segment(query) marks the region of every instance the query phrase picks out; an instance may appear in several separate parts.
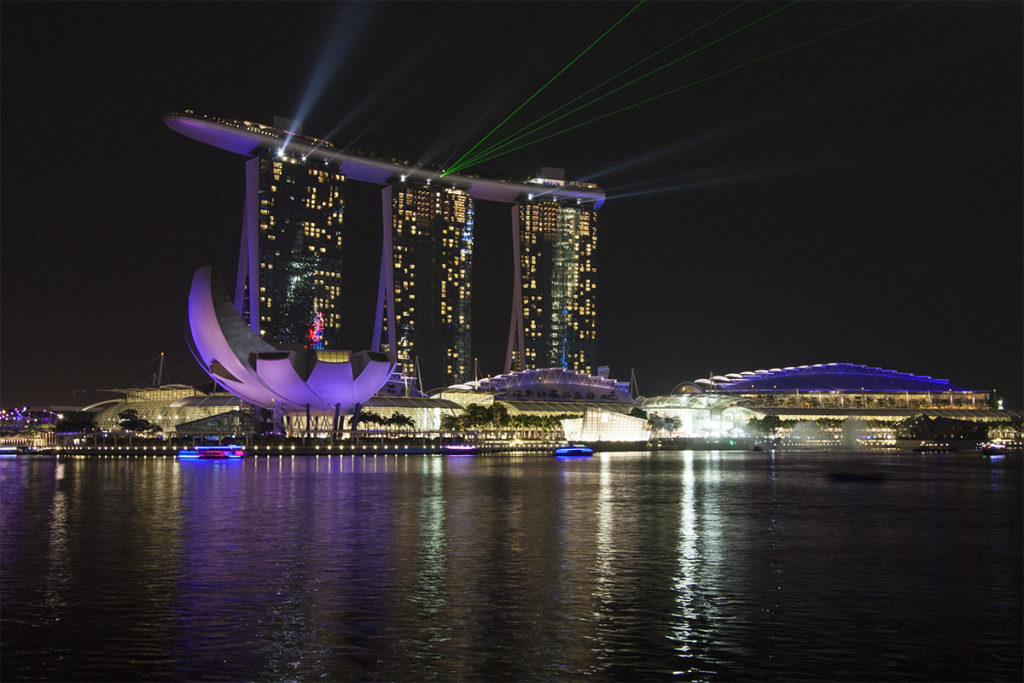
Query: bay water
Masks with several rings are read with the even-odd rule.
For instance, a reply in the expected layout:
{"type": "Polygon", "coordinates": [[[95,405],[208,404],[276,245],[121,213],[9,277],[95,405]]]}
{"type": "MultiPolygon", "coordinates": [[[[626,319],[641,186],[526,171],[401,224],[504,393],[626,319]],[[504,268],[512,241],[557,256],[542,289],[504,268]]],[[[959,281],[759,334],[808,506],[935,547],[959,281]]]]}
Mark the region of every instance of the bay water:
{"type": "Polygon", "coordinates": [[[0,674],[1,680],[765,680],[1020,680],[1022,676],[1022,515],[1022,470],[1019,458],[992,460],[973,453],[845,452],[677,452],[602,453],[583,460],[513,454],[455,458],[440,456],[256,456],[237,461],[179,461],[171,457],[22,457],[0,461],[0,674]]]}

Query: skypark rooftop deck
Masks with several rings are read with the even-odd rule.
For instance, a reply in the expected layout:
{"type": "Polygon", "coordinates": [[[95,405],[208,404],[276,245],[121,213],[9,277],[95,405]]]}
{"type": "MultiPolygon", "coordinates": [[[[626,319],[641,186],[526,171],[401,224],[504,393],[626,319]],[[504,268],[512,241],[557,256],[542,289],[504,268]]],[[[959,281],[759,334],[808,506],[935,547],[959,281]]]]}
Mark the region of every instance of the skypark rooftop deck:
{"type": "Polygon", "coordinates": [[[432,183],[466,190],[473,198],[510,203],[523,200],[575,201],[580,204],[592,204],[596,210],[604,204],[605,194],[596,185],[571,182],[556,186],[543,185],[527,182],[511,182],[457,174],[442,175],[438,170],[371,158],[338,150],[330,142],[293,133],[262,124],[218,118],[188,111],[164,115],[163,120],[167,126],[178,133],[212,146],[246,156],[254,156],[263,151],[336,165],[344,175],[354,180],[378,184],[383,184],[396,180],[432,183]]]}

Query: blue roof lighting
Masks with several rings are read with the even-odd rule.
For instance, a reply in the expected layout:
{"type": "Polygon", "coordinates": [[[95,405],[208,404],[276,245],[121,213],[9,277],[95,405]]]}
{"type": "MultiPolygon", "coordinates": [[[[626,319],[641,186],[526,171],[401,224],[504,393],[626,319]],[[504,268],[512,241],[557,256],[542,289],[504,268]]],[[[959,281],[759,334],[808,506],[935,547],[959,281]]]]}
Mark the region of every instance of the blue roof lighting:
{"type": "Polygon", "coordinates": [[[730,374],[697,381],[708,391],[725,393],[815,391],[921,392],[971,391],[961,387],[950,385],[949,380],[850,363],[827,363],[730,374]]]}
{"type": "Polygon", "coordinates": [[[532,400],[536,397],[546,401],[577,400],[623,403],[632,403],[633,399],[629,392],[629,383],[558,367],[519,371],[453,385],[447,389],[455,390],[492,392],[501,400],[514,400],[519,399],[532,400]]]}

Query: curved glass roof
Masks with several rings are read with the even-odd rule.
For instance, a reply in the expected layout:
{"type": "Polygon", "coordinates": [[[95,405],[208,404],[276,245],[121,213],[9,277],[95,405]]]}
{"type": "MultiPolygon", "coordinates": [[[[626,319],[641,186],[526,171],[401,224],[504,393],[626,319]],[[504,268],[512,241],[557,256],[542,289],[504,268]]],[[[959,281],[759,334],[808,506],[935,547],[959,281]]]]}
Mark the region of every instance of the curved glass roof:
{"type": "Polygon", "coordinates": [[[709,380],[700,378],[693,383],[685,383],[676,388],[677,393],[686,385],[698,384],[708,391],[731,393],[813,391],[882,391],[886,392],[903,391],[971,391],[961,387],[950,385],[949,380],[850,363],[828,363],[796,366],[714,376],[709,380]]]}
{"type": "Polygon", "coordinates": [[[637,404],[644,410],[673,409],[719,410],[736,405],[741,405],[751,399],[731,395],[713,394],[693,394],[685,393],[674,395],[662,396],[640,399],[637,404]]]}
{"type": "Polygon", "coordinates": [[[241,401],[233,395],[227,394],[215,394],[211,395],[203,395],[187,397],[168,403],[168,407],[172,408],[185,407],[207,407],[211,406],[222,407],[241,407],[241,401]]]}
{"type": "Polygon", "coordinates": [[[547,368],[514,372],[449,386],[448,390],[493,392],[499,400],[529,399],[536,396],[542,390],[548,400],[584,400],[591,401],[632,402],[628,383],[560,368],[547,368]]]}

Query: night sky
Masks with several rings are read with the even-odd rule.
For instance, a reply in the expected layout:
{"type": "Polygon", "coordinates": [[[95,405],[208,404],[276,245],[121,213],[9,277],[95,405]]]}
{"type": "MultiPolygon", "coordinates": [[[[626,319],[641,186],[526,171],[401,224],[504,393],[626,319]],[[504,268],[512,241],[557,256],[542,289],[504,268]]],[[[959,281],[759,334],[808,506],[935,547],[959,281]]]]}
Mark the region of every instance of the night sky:
{"type": "MultiPolygon", "coordinates": [[[[469,172],[520,179],[542,166],[564,167],[568,178],[596,181],[609,195],[599,214],[599,355],[623,381],[634,369],[641,393],[652,396],[698,376],[801,364],[855,362],[950,379],[957,386],[999,390],[1010,408],[1022,406],[1022,3],[922,2],[470,168],[469,172]]],[[[304,133],[412,162],[445,165],[477,141],[632,7],[632,3],[380,3],[349,5],[278,3],[2,3],[2,365],[0,405],[82,405],[107,397],[96,389],[150,383],[165,351],[165,382],[203,383],[206,379],[186,350],[186,299],[193,270],[211,263],[233,283],[242,213],[243,158],[172,133],[160,116],[186,110],[272,124],[274,115],[302,119],[304,133]]],[[[513,131],[736,6],[736,11],[645,63],[612,85],[636,77],[786,5],[780,3],[648,3],[642,6],[543,91],[502,130],[513,131]]],[[[899,3],[798,3],[574,115],[551,132],[676,89],[884,12],[899,3]]],[[[508,327],[510,262],[507,207],[481,202],[478,210],[474,313],[475,350],[483,375],[501,372],[508,327]]],[[[371,186],[353,191],[345,230],[376,230],[371,186]]]]}

